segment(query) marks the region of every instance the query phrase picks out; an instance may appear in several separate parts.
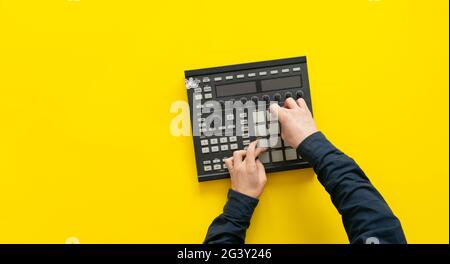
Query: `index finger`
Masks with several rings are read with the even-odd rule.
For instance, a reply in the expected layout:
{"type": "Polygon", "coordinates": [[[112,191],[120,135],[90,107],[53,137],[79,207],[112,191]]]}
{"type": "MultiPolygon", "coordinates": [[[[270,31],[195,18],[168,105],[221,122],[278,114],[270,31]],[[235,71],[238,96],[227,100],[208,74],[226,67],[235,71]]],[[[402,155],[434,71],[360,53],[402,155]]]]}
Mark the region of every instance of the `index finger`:
{"type": "Polygon", "coordinates": [[[269,106],[270,117],[271,121],[279,120],[281,123],[282,119],[282,115],[285,108],[280,107],[277,103],[274,103],[269,106]]]}
{"type": "Polygon", "coordinates": [[[246,158],[246,162],[248,162],[248,164],[253,165],[255,162],[256,157],[255,156],[255,152],[257,141],[256,139],[255,141],[251,142],[247,149],[246,158]]]}
{"type": "Polygon", "coordinates": [[[246,154],[247,151],[243,150],[237,150],[239,151],[234,151],[233,156],[233,166],[239,166],[242,162],[243,158],[246,154]]]}
{"type": "Polygon", "coordinates": [[[267,151],[268,148],[266,147],[257,147],[255,151],[255,158],[257,157],[262,153],[266,151],[267,151]]]}
{"type": "Polygon", "coordinates": [[[233,168],[233,158],[231,157],[224,160],[224,161],[229,171],[231,171],[233,168]]]}

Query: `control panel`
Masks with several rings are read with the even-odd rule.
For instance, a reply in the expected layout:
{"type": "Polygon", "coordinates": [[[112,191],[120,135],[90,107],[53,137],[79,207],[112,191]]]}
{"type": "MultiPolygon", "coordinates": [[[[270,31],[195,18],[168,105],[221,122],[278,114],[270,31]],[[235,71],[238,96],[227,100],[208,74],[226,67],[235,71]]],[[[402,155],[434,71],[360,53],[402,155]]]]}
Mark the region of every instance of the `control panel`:
{"type": "Polygon", "coordinates": [[[224,178],[229,176],[224,160],[232,155],[234,151],[247,148],[251,141],[258,139],[259,146],[269,149],[258,157],[264,165],[267,172],[287,170],[310,167],[310,165],[297,154],[296,150],[287,145],[280,136],[281,132],[277,117],[268,111],[269,104],[276,103],[283,107],[285,99],[291,97],[295,99],[303,97],[312,113],[312,107],[306,61],[306,57],[297,57],[292,58],[209,68],[185,71],[186,84],[190,109],[190,114],[198,179],[200,181],[224,178]]]}

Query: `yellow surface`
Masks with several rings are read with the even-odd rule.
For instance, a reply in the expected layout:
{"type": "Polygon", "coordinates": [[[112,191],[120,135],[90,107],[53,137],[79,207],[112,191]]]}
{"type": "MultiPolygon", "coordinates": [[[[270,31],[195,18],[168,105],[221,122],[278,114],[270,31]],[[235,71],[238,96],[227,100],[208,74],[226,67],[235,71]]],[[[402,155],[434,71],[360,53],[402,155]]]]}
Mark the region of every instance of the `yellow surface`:
{"type": "MultiPolygon", "coordinates": [[[[187,99],[183,71],[189,69],[307,55],[313,104],[318,127],[342,150],[356,159],[400,219],[409,243],[449,243],[449,234],[448,47],[448,1],[366,0],[340,1],[130,1],[60,0],[34,1],[0,0],[0,243],[63,243],[68,242],[95,243],[165,243],[202,242],[209,224],[222,210],[229,180],[197,183],[192,140],[188,137],[172,137],[169,132],[170,121],[176,115],[168,112],[173,101],[187,99]]],[[[339,215],[311,169],[271,174],[248,233],[247,243],[348,243],[339,215]]]]}

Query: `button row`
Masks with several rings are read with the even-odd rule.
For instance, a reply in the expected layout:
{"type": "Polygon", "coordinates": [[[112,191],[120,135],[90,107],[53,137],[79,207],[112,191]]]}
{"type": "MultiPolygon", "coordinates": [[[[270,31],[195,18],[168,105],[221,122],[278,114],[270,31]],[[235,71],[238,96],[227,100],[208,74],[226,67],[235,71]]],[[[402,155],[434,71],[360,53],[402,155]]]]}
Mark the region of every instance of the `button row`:
{"type": "Polygon", "coordinates": [[[200,142],[202,146],[207,146],[208,144],[215,145],[213,144],[218,144],[218,141],[220,141],[220,143],[227,143],[228,141],[231,142],[235,142],[237,141],[237,137],[236,136],[232,136],[230,137],[222,137],[218,139],[219,138],[211,138],[208,143],[208,139],[202,139],[200,142]]]}
{"type": "MultiPolygon", "coordinates": [[[[292,93],[290,92],[285,92],[283,95],[283,96],[279,93],[275,93],[272,97],[273,101],[276,101],[281,102],[283,97],[285,99],[294,97],[292,93]]],[[[250,99],[255,103],[260,102],[258,101],[264,101],[267,103],[268,103],[272,100],[271,99],[270,95],[263,95],[262,94],[261,99],[257,96],[252,96],[250,99]]],[[[297,90],[295,93],[295,99],[303,98],[304,94],[302,90],[297,90]]],[[[239,99],[243,104],[244,104],[248,101],[248,98],[247,97],[243,97],[239,99]]]]}
{"type": "MultiPolygon", "coordinates": [[[[282,98],[286,99],[294,97],[292,96],[294,95],[290,92],[284,92],[283,96],[279,93],[275,93],[272,97],[273,101],[277,101],[277,102],[281,103],[283,102],[282,98]]],[[[213,108],[214,104],[210,102],[210,103],[203,105],[199,103],[194,106],[198,109],[205,108],[213,108]]],[[[295,99],[303,98],[304,94],[302,90],[297,90],[295,93],[295,99]]],[[[272,98],[268,95],[262,95],[261,98],[261,102],[265,100],[266,104],[270,103],[271,99],[272,98]]],[[[203,95],[199,93],[194,93],[194,99],[197,101],[201,101],[199,100],[203,99],[203,95]]],[[[258,96],[252,96],[250,99],[256,104],[260,101],[258,96]]],[[[244,104],[248,101],[248,97],[241,97],[239,100],[244,104]]],[[[204,98],[206,99],[210,99],[212,98],[212,94],[210,92],[209,94],[205,94],[204,98]]],[[[225,105],[225,101],[221,100],[220,103],[223,107],[225,105]]],[[[231,99],[226,102],[229,102],[234,103],[235,99],[231,99]]]]}
{"type": "MultiPolygon", "coordinates": [[[[294,160],[301,159],[301,155],[297,155],[297,151],[292,148],[288,148],[284,150],[274,150],[262,153],[258,157],[261,162],[265,164],[272,162],[277,163],[277,162],[290,161],[294,160]]],[[[204,160],[203,163],[204,167],[203,168],[205,172],[215,170],[220,170],[228,168],[224,162],[226,158],[226,157],[220,159],[216,158],[212,160],[204,160]]]]}
{"type": "MultiPolygon", "coordinates": [[[[264,76],[268,74],[268,72],[267,71],[262,71],[258,72],[253,72],[247,73],[247,77],[251,78],[257,76],[257,74],[260,76],[264,76]]],[[[292,72],[297,72],[301,71],[301,67],[294,67],[291,69],[292,68],[283,68],[281,69],[281,73],[288,73],[292,70],[292,72]]],[[[235,75],[226,75],[224,79],[227,80],[233,80],[234,78],[241,79],[245,77],[245,75],[243,74],[239,74],[235,75]]],[[[219,82],[223,80],[223,76],[217,76],[212,79],[216,82],[219,82]]],[[[270,70],[269,72],[272,75],[278,74],[280,70],[270,70]]],[[[204,83],[207,83],[211,80],[207,77],[206,77],[202,79],[204,83]]]]}
{"type": "Polygon", "coordinates": [[[198,87],[194,89],[194,93],[198,94],[197,93],[207,92],[211,92],[212,90],[211,86],[204,86],[202,90],[202,87],[198,87]]]}
{"type": "Polygon", "coordinates": [[[233,143],[229,145],[227,144],[218,145],[209,147],[202,147],[202,149],[201,149],[203,154],[219,152],[219,148],[220,150],[221,151],[236,150],[238,149],[238,145],[237,143],[233,143]]]}
{"type": "Polygon", "coordinates": [[[204,171],[218,170],[225,169],[227,168],[225,163],[224,162],[226,158],[227,157],[221,158],[223,159],[216,158],[212,160],[204,160],[203,163],[204,167],[204,171]]]}
{"type": "MultiPolygon", "coordinates": [[[[212,165],[205,165],[204,167],[204,171],[219,170],[223,169],[222,168],[222,164],[216,164],[212,165]]],[[[227,165],[223,164],[223,168],[226,168],[226,166],[227,165]]]]}
{"type": "Polygon", "coordinates": [[[290,161],[293,160],[301,159],[301,157],[297,155],[297,153],[295,149],[291,148],[288,148],[283,151],[284,150],[273,150],[269,152],[265,152],[260,155],[259,156],[260,161],[265,164],[265,163],[276,162],[290,161]],[[283,153],[284,151],[284,155],[283,157],[283,153]]]}

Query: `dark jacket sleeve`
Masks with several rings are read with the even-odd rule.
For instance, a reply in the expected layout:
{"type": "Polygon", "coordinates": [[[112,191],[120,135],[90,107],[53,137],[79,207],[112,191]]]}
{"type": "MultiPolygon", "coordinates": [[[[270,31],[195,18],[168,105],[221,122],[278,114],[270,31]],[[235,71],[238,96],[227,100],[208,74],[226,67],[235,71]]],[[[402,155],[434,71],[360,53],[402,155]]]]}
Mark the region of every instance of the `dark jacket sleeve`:
{"type": "Polygon", "coordinates": [[[246,232],[250,224],[250,220],[254,210],[258,203],[258,199],[253,198],[230,189],[227,196],[228,200],[223,210],[223,213],[216,218],[209,227],[204,243],[213,244],[213,243],[228,244],[244,244],[246,232]]]}
{"type": "Polygon", "coordinates": [[[321,132],[317,132],[305,139],[299,146],[297,150],[300,155],[313,166],[314,170],[318,176],[319,181],[330,195],[333,203],[342,216],[343,223],[348,236],[351,243],[406,243],[406,241],[401,225],[398,219],[393,213],[381,195],[374,187],[355,161],[340,151],[329,142],[321,132]]]}

